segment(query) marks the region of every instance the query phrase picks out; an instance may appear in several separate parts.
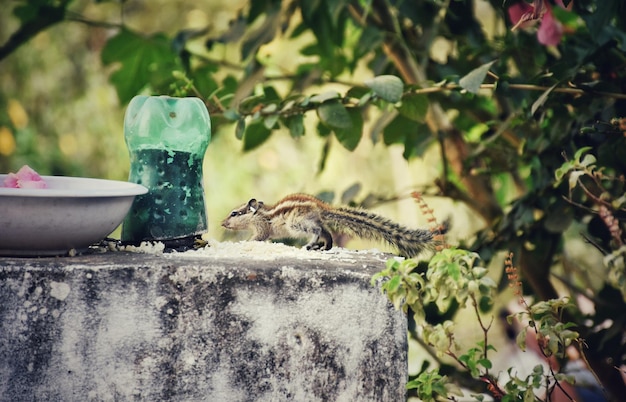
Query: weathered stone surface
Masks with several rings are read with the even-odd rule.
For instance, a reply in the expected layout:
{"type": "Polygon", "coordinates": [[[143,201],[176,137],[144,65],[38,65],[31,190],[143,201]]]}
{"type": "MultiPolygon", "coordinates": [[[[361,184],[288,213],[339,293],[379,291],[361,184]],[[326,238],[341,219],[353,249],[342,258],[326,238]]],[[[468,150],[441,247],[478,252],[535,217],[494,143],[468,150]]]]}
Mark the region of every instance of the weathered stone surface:
{"type": "Polygon", "coordinates": [[[257,256],[257,252],[241,249],[236,257],[190,253],[153,255],[119,252],[68,258],[19,259],[0,258],[0,398],[4,401],[131,401],[403,401],[407,367],[406,344],[406,318],[391,307],[384,296],[369,284],[370,276],[384,267],[384,259],[361,253],[324,254],[324,259],[307,259],[299,255],[257,256]]]}

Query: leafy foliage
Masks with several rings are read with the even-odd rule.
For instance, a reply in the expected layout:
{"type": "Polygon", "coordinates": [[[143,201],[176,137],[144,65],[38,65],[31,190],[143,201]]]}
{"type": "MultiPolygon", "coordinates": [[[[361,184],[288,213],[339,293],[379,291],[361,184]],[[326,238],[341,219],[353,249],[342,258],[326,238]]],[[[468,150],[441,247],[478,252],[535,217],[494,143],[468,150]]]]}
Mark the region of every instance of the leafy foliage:
{"type": "Polygon", "coordinates": [[[111,74],[110,79],[112,84],[116,87],[120,101],[125,104],[146,87],[150,87],[157,92],[161,91],[165,92],[173,81],[172,71],[180,68],[178,58],[171,48],[169,39],[164,34],[156,34],[149,37],[145,37],[127,29],[123,29],[108,41],[101,54],[102,60],[105,65],[120,63],[120,68],[111,74]]]}
{"type": "MultiPolygon", "coordinates": [[[[527,328],[532,329],[536,334],[539,341],[538,344],[546,357],[558,355],[563,355],[566,348],[579,338],[579,334],[575,331],[569,329],[575,326],[573,323],[563,323],[562,311],[567,308],[572,308],[575,306],[567,299],[558,299],[535,303],[525,311],[517,314],[517,320],[521,322],[527,322],[527,328]]],[[[517,342],[522,350],[526,349],[526,336],[518,336],[517,342]]],[[[510,315],[509,320],[514,318],[510,315]]],[[[524,331],[519,334],[525,334],[524,331]]]]}
{"type": "Polygon", "coordinates": [[[446,376],[441,375],[435,371],[424,371],[416,378],[410,381],[407,385],[407,389],[417,389],[422,401],[427,402],[434,402],[442,399],[446,399],[451,395],[462,396],[463,394],[461,390],[446,376]]]}
{"type": "MultiPolygon", "coordinates": [[[[604,263],[608,271],[607,283],[621,292],[622,298],[626,302],[626,269],[624,265],[625,239],[619,217],[626,211],[626,197],[623,192],[624,186],[624,176],[615,177],[606,173],[607,168],[598,166],[596,157],[590,153],[591,147],[583,147],[576,152],[572,160],[566,160],[555,172],[555,186],[559,186],[566,178],[568,185],[568,201],[581,206],[584,201],[594,206],[589,211],[601,221],[608,232],[608,242],[604,246],[603,252],[605,256],[604,263]],[[581,195],[585,200],[579,199],[581,195]],[[583,192],[577,194],[577,190],[583,192]]],[[[614,121],[615,128],[619,129],[619,121],[614,121]]]]}
{"type": "MultiPolygon", "coordinates": [[[[535,401],[540,390],[545,389],[545,393],[549,395],[564,382],[573,383],[571,376],[556,371],[544,372],[543,365],[538,365],[525,379],[520,379],[513,373],[514,367],[509,370],[510,381],[506,382],[503,389],[490,371],[493,365],[489,354],[498,351],[488,341],[491,324],[484,323],[479,305],[485,310],[494,302],[496,285],[486,274],[488,270],[478,265],[478,255],[469,251],[447,248],[436,254],[431,260],[425,273],[414,272],[418,264],[413,260],[389,260],[386,269],[374,276],[371,283],[383,282],[379,286],[396,307],[414,313],[416,324],[420,327],[422,340],[434,350],[438,357],[448,356],[455,360],[472,378],[487,384],[487,390],[496,400],[525,401],[535,401]],[[485,337],[473,347],[463,350],[454,337],[459,333],[453,321],[447,320],[434,324],[426,317],[429,305],[434,304],[440,312],[446,312],[454,298],[462,309],[471,305],[485,337]]],[[[526,339],[529,332],[534,334],[542,355],[546,358],[564,358],[568,346],[581,341],[579,333],[571,329],[577,325],[564,321],[564,311],[575,307],[568,298],[538,302],[530,306],[522,299],[526,310],[506,318],[510,324],[515,320],[524,324],[517,338],[517,343],[522,350],[526,350],[526,339]]],[[[424,400],[446,399],[458,395],[459,390],[445,377],[434,371],[424,371],[408,383],[407,388],[417,390],[418,396],[424,400]]],[[[508,259],[508,271],[514,287],[521,285],[513,277],[514,268],[508,259]]]]}

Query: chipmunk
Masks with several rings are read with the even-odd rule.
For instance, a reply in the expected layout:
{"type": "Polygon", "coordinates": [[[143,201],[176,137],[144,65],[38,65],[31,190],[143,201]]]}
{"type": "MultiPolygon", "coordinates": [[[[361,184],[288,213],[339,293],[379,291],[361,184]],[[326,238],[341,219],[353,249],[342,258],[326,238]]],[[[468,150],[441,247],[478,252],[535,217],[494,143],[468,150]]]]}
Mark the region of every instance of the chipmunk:
{"type": "Polygon", "coordinates": [[[280,200],[274,205],[266,205],[261,201],[253,199],[233,210],[221,223],[224,228],[232,230],[251,230],[253,234],[251,240],[263,241],[269,239],[310,237],[305,247],[311,250],[330,250],[334,244],[329,229],[339,232],[357,236],[364,239],[383,240],[396,247],[401,254],[407,257],[414,257],[424,250],[437,244],[436,236],[446,232],[446,226],[437,231],[419,229],[411,230],[381,216],[351,207],[334,207],[312,196],[304,194],[292,194],[280,200]]]}

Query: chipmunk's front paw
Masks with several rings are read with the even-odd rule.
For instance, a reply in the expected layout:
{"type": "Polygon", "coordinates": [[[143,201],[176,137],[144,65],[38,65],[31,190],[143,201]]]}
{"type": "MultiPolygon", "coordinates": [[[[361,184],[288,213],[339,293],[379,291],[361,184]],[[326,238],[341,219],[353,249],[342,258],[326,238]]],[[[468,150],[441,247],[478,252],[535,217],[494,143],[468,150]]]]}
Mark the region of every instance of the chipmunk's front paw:
{"type": "Polygon", "coordinates": [[[327,250],[326,244],[322,242],[319,243],[309,244],[308,244],[304,247],[308,250],[327,250]]]}

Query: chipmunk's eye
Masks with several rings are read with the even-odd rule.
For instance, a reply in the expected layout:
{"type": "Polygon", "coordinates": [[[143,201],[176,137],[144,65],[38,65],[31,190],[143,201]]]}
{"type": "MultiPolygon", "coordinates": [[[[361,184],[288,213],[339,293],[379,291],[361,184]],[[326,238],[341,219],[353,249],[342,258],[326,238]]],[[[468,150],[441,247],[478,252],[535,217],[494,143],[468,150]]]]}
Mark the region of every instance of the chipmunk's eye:
{"type": "Polygon", "coordinates": [[[238,215],[237,211],[232,211],[234,212],[231,212],[230,216],[233,217],[234,217],[238,215]]]}

